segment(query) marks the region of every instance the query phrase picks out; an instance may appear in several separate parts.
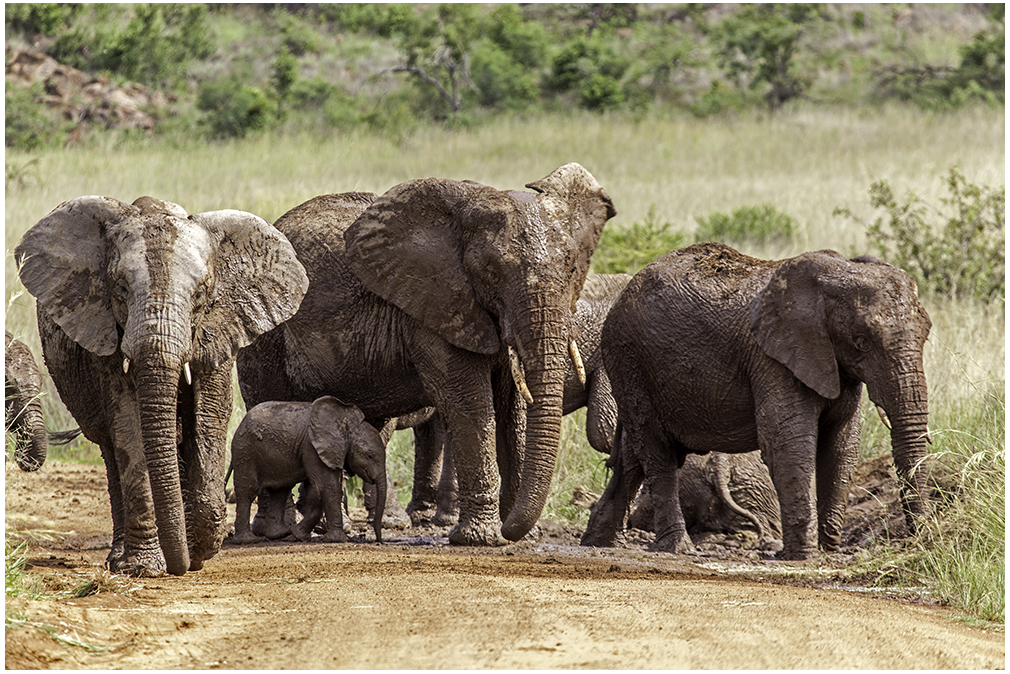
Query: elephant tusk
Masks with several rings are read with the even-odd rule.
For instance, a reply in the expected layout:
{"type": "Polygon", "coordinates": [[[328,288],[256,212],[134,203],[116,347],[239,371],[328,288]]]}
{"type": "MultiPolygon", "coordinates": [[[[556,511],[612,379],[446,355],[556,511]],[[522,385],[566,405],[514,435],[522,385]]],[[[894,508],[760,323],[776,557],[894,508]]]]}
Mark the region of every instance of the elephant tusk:
{"type": "Polygon", "coordinates": [[[130,362],[129,358],[125,357],[124,358],[123,363],[122,368],[123,366],[123,372],[124,374],[128,374],[130,363],[130,362]]]}
{"type": "Polygon", "coordinates": [[[927,426],[925,434],[925,438],[927,443],[931,445],[933,444],[933,441],[930,430],[927,426]]]}
{"type": "Polygon", "coordinates": [[[187,385],[192,385],[192,376],[189,362],[186,362],[183,367],[183,373],[184,371],[185,378],[187,385]]]}
{"type": "Polygon", "coordinates": [[[880,406],[876,406],[877,412],[882,422],[888,430],[892,430],[892,426],[888,417],[887,416],[885,411],[880,406]]]}
{"type": "Polygon", "coordinates": [[[527,404],[533,404],[533,398],[526,383],[522,364],[518,356],[511,346],[508,346],[509,357],[512,375],[517,388],[527,404]]]}
{"type": "Polygon", "coordinates": [[[585,386],[587,378],[585,368],[576,342],[574,339],[569,342],[569,352],[576,371],[577,376],[580,383],[585,386]]]}

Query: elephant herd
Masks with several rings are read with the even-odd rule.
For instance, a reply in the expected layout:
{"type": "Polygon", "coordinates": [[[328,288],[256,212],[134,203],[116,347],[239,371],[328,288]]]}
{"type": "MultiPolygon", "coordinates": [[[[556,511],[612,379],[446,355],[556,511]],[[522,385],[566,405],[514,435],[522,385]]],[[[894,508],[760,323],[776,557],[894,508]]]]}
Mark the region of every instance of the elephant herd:
{"type": "MultiPolygon", "coordinates": [[[[613,474],[582,536],[583,545],[613,546],[630,519],[651,519],[657,550],[674,552],[689,547],[691,521],[722,506],[726,515],[750,521],[762,540],[781,538],[780,558],[799,559],[838,548],[851,472],[857,459],[862,386],[891,421],[893,454],[910,527],[926,510],[920,462],[926,454],[928,409],[921,353],[931,324],[908,274],[873,257],[846,259],[830,250],[779,261],[758,260],[711,242],[669,252],[634,276],[587,274],[604,226],[617,213],[609,195],[584,167],[571,162],[519,190],[504,191],[469,181],[426,178],[405,182],[380,195],[356,192],[318,196],[269,223],[250,213],[231,209],[190,215],[176,204],[144,196],[129,204],[97,195],[66,201],[28,230],[14,251],[23,285],[35,298],[44,359],[57,390],[85,437],[99,446],[106,466],[113,520],[110,570],[143,577],[197,570],[219,550],[227,532],[225,490],[233,366],[248,410],[231,446],[237,505],[235,542],[256,540],[249,519],[251,500],[281,516],[292,485],[300,483],[303,518],[291,532],[305,540],[325,513],[328,541],[346,540],[342,524],[342,474],[355,473],[374,486],[373,528],[379,541],[388,488],[384,443],[397,425],[415,430],[415,485],[407,511],[414,520],[451,524],[450,544],[492,546],[522,539],[535,527],[547,500],[565,414],[585,406],[589,444],[607,455],[613,474]]],[[[37,448],[18,461],[25,470],[42,464],[37,448]]]]}

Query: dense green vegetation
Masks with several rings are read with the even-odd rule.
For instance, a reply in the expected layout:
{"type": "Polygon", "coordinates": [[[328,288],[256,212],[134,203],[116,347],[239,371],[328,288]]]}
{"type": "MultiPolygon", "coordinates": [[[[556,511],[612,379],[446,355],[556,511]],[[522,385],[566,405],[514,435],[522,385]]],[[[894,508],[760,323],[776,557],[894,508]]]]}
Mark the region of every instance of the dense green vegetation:
{"type": "MultiPolygon", "coordinates": [[[[431,174],[516,189],[570,160],[585,165],[609,192],[618,210],[593,257],[593,271],[636,271],[670,249],[713,238],[760,257],[782,257],[817,248],[880,256],[914,274],[934,325],[925,352],[935,458],[953,477],[954,491],[921,537],[868,552],[866,565],[888,583],[920,587],[983,620],[1004,620],[1005,147],[1003,6],[895,5],[713,5],[309,5],[292,12],[282,5],[123,5],[23,4],[5,6],[7,49],[35,47],[68,64],[122,83],[133,80],[167,93],[151,134],[92,127],[79,145],[62,147],[76,123],[43,106],[44,87],[6,86],[5,249],[10,252],[26,229],[65,199],[99,193],[130,201],[144,193],[178,202],[191,212],[238,207],[271,220],[317,194],[358,189],[380,193],[405,180],[431,174]]],[[[545,517],[584,523],[589,512],[572,501],[577,491],[600,493],[609,475],[584,438],[584,414],[566,417],[557,469],[545,517]]],[[[23,293],[10,254],[5,261],[6,326],[40,355],[32,299],[23,293]]],[[[401,431],[391,444],[390,467],[403,502],[409,497],[413,463],[411,436],[401,431]]],[[[865,405],[861,458],[890,452],[888,431],[865,405]]],[[[50,460],[99,460],[97,450],[82,438],[69,449],[51,449],[50,460]]],[[[51,430],[74,425],[50,386],[44,407],[51,430]]],[[[7,542],[8,568],[17,572],[17,542],[7,542]]],[[[245,410],[237,396],[232,429],[245,410]]]]}
{"type": "MultiPolygon", "coordinates": [[[[973,104],[1003,106],[1005,85],[1003,4],[985,6],[784,4],[739,5],[537,4],[476,5],[336,4],[281,5],[63,4],[5,4],[5,33],[8,49],[31,45],[69,66],[169,92],[171,101],[155,110],[157,134],[225,138],[279,128],[331,133],[363,126],[403,135],[420,124],[474,125],[498,114],[525,115],[581,109],[642,117],[691,114],[703,117],[756,108],[778,111],[799,101],[853,105],[906,101],[926,109],[951,109],[973,104]]],[[[7,86],[7,105],[20,113],[7,127],[6,146],[26,148],[61,141],[68,128],[52,111],[28,110],[44,93],[7,86]],[[37,115],[46,113],[60,133],[43,130],[37,115]]]]}

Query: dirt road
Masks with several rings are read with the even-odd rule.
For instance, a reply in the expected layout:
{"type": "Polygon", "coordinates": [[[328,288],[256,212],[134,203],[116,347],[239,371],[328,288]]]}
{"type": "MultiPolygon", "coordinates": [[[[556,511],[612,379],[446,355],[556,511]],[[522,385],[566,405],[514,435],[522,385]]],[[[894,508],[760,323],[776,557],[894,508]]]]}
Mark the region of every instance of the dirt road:
{"type": "Polygon", "coordinates": [[[713,548],[695,555],[655,554],[636,547],[604,551],[577,547],[573,532],[545,524],[545,538],[493,550],[449,547],[440,531],[389,532],[383,545],[276,542],[243,547],[227,546],[199,572],[177,577],[128,581],[97,570],[108,551],[111,526],[103,467],[48,462],[38,474],[24,474],[8,466],[5,497],[8,527],[73,532],[31,546],[27,572],[44,577],[50,592],[89,584],[95,595],[49,601],[8,600],[6,612],[23,615],[26,623],[6,631],[7,669],[295,669],[558,668],[611,669],[669,668],[992,669],[1005,667],[1005,634],[958,625],[946,609],[868,596],[860,592],[833,588],[832,558],[805,565],[761,561],[752,553],[728,553],[713,548]],[[789,580],[801,568],[808,581],[789,580]]]}

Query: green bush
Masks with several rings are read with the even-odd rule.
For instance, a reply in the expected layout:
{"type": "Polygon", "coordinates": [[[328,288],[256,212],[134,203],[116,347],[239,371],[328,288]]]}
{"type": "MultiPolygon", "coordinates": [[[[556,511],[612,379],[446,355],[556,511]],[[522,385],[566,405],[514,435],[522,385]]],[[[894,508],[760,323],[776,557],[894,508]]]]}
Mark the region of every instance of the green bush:
{"type": "Polygon", "coordinates": [[[624,102],[626,95],[621,86],[621,81],[631,63],[601,38],[588,39],[580,37],[573,40],[554,57],[551,66],[551,73],[546,83],[546,88],[557,93],[576,92],[581,105],[587,109],[602,110],[618,107],[624,102]]]}
{"type": "Polygon", "coordinates": [[[77,7],[73,4],[65,3],[5,3],[5,26],[11,30],[32,36],[40,34],[45,35],[53,35],[60,29],[68,26],[77,7]]]}
{"type": "Polygon", "coordinates": [[[496,44],[488,40],[482,40],[475,48],[471,64],[471,78],[477,90],[478,103],[485,107],[511,109],[524,109],[535,101],[539,94],[539,89],[533,76],[496,44]]]}
{"type": "Polygon", "coordinates": [[[1005,189],[969,184],[956,168],[951,168],[946,181],[951,196],[940,199],[942,206],[934,209],[912,192],[900,203],[885,180],[874,181],[869,190],[871,206],[885,212],[871,223],[864,222],[848,209],[836,208],[835,214],[844,215],[866,227],[869,241],[884,259],[904,269],[915,278],[921,291],[959,298],[971,297],[984,301],[1005,298],[1005,189]]]}
{"type": "Polygon", "coordinates": [[[728,215],[720,212],[715,212],[706,217],[697,217],[698,227],[696,234],[696,241],[716,241],[735,246],[748,245],[764,246],[770,244],[781,245],[792,241],[797,226],[793,217],[769,204],[762,204],[751,206],[741,206],[728,215]]]}
{"type": "Polygon", "coordinates": [[[625,227],[618,227],[612,224],[605,227],[599,243],[592,257],[592,272],[597,273],[622,273],[634,274],[660,256],[670,251],[688,245],[687,237],[683,233],[674,231],[671,223],[659,221],[654,207],[651,207],[644,221],[625,227]]]}
{"type": "Polygon", "coordinates": [[[38,82],[28,89],[8,82],[5,86],[5,146],[9,148],[29,151],[56,144],[64,137],[64,122],[57,120],[54,115],[48,114],[45,107],[36,102],[36,97],[41,97],[44,93],[42,82],[38,82]]]}
{"type": "Polygon", "coordinates": [[[205,82],[201,85],[198,93],[197,108],[204,113],[202,120],[212,138],[244,138],[248,133],[266,128],[274,118],[275,108],[267,95],[259,88],[246,85],[240,77],[233,76],[218,80],[205,82]]]}

